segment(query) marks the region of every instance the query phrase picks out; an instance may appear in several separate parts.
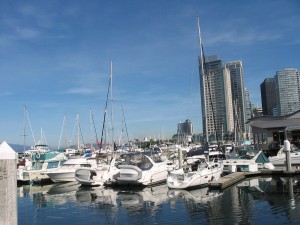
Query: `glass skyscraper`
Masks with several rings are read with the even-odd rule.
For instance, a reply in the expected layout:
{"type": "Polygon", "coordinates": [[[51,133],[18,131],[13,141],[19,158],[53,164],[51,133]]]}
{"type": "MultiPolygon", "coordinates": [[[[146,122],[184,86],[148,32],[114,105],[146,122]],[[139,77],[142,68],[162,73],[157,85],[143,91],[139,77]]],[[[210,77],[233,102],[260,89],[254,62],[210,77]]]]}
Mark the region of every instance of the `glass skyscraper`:
{"type": "Polygon", "coordinates": [[[300,106],[299,79],[299,71],[296,69],[292,68],[288,68],[281,71],[277,71],[275,77],[274,76],[275,82],[276,99],[277,111],[278,115],[281,116],[287,115],[299,110],[300,110],[300,106]]]}

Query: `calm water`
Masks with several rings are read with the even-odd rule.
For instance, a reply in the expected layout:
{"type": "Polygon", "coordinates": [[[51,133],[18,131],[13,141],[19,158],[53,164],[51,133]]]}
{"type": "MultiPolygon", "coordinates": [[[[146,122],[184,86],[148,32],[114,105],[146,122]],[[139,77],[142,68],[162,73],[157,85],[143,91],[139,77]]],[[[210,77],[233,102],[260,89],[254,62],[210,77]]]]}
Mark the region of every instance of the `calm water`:
{"type": "Polygon", "coordinates": [[[127,224],[187,224],[300,224],[300,183],[297,178],[282,178],[278,177],[268,178],[261,177],[245,180],[221,192],[217,191],[211,191],[207,188],[188,191],[179,191],[171,190],[165,185],[141,189],[129,188],[123,189],[100,188],[83,188],[75,183],[56,184],[41,186],[22,186],[18,188],[18,225],[70,224],[74,225],[127,224]]]}

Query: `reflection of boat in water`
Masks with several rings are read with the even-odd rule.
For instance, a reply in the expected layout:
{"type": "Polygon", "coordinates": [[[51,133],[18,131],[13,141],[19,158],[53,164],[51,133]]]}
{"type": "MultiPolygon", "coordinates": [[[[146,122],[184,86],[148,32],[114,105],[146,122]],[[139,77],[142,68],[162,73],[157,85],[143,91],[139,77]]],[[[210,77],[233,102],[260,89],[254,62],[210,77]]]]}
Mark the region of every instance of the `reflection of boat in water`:
{"type": "Polygon", "coordinates": [[[123,190],[119,191],[117,196],[120,201],[122,205],[122,208],[126,208],[128,210],[135,210],[146,207],[147,208],[154,208],[164,203],[168,198],[168,187],[166,184],[162,185],[161,185],[149,187],[144,188],[140,190],[131,190],[133,189],[123,190]]]}
{"type": "Polygon", "coordinates": [[[35,194],[40,193],[45,194],[51,189],[52,185],[53,184],[50,184],[46,185],[22,185],[17,188],[19,198],[20,197],[24,197],[28,195],[32,197],[35,194]]]}
{"type": "Polygon", "coordinates": [[[17,188],[19,197],[24,197],[28,196],[33,200],[34,204],[40,207],[47,207],[47,204],[57,205],[61,205],[67,202],[72,201],[76,201],[75,198],[75,191],[78,189],[79,185],[77,182],[70,182],[66,183],[62,183],[43,185],[23,185],[17,188]]]}
{"type": "Polygon", "coordinates": [[[48,194],[52,195],[65,193],[69,193],[75,191],[77,191],[80,184],[77,183],[79,182],[67,182],[65,183],[54,183],[51,187],[47,193],[48,194]]]}
{"type": "Polygon", "coordinates": [[[76,197],[76,201],[83,204],[86,203],[90,204],[91,203],[97,203],[100,205],[113,206],[117,206],[116,195],[117,197],[117,191],[113,189],[101,186],[99,187],[81,187],[77,190],[75,195],[76,197]]]}
{"type": "Polygon", "coordinates": [[[209,190],[209,188],[207,187],[203,187],[205,188],[201,188],[192,190],[186,190],[172,189],[168,191],[168,197],[171,199],[176,199],[181,198],[188,202],[192,201],[192,202],[197,204],[200,203],[204,204],[210,202],[217,200],[223,193],[223,192],[216,190],[209,190]]]}
{"type": "Polygon", "coordinates": [[[247,188],[249,191],[254,192],[265,192],[267,188],[270,185],[272,178],[270,177],[263,178],[259,177],[261,178],[256,178],[246,179],[242,181],[236,185],[239,188],[247,188]]]}
{"type": "Polygon", "coordinates": [[[141,188],[123,187],[119,189],[108,187],[101,187],[103,186],[95,187],[80,187],[76,192],[76,201],[82,204],[86,203],[88,204],[95,203],[101,206],[106,206],[117,207],[118,205],[127,210],[134,211],[138,209],[142,209],[145,207],[149,208],[155,207],[164,203],[167,199],[167,195],[168,189],[167,185],[160,185],[156,186],[141,188]]]}

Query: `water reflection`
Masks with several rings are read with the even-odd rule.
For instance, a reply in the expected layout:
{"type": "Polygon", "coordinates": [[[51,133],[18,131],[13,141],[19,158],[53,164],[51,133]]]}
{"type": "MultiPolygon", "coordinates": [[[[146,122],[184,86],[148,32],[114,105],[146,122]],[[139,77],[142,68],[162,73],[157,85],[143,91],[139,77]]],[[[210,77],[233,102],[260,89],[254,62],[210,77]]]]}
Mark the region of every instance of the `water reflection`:
{"type": "Polygon", "coordinates": [[[205,188],[190,190],[171,190],[165,185],[142,188],[114,188],[92,187],[87,188],[81,187],[76,183],[68,183],[39,186],[26,185],[18,188],[19,204],[18,215],[23,218],[25,213],[28,220],[26,224],[51,224],[59,222],[63,224],[159,224],[185,223],[194,224],[200,223],[205,224],[259,224],[264,223],[281,224],[285,223],[300,224],[300,177],[257,177],[247,179],[223,191],[212,190],[205,188]],[[24,210],[24,204],[30,205],[34,210],[24,210]],[[55,217],[50,215],[55,213],[55,217]]]}

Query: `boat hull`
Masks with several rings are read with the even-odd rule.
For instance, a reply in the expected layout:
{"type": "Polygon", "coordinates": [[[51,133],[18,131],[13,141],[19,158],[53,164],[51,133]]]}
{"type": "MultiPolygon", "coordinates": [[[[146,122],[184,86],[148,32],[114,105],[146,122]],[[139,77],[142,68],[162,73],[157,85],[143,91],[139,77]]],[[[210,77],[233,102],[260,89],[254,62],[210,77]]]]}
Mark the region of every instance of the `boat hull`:
{"type": "Polygon", "coordinates": [[[221,176],[222,172],[220,171],[215,171],[205,175],[202,175],[196,172],[185,174],[184,173],[180,174],[179,173],[172,177],[173,176],[168,176],[167,183],[168,187],[172,189],[189,189],[207,186],[209,182],[213,181],[214,180],[218,180],[221,176]]]}
{"type": "Polygon", "coordinates": [[[143,170],[136,166],[130,165],[125,165],[119,166],[120,170],[120,172],[116,179],[118,185],[135,185],[150,186],[165,182],[167,178],[169,168],[168,170],[167,164],[162,163],[161,165],[157,164],[150,169],[148,170],[143,170]]]}
{"type": "Polygon", "coordinates": [[[56,183],[57,182],[74,182],[76,181],[75,176],[75,169],[71,171],[57,172],[48,172],[47,174],[50,179],[54,182],[56,183]]]}

